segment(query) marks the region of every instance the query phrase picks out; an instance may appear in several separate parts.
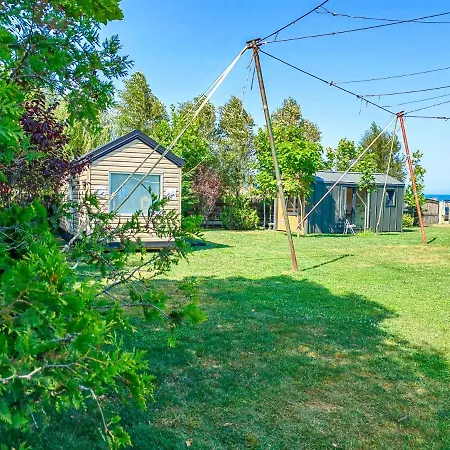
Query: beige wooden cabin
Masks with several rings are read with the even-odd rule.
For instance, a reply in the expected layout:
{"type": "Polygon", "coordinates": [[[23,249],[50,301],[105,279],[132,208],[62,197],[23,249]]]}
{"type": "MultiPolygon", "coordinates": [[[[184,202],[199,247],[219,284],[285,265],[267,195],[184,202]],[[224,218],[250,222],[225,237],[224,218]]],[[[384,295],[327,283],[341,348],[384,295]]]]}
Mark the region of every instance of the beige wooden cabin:
{"type": "MultiPolygon", "coordinates": [[[[154,168],[141,185],[136,190],[131,196],[118,210],[118,219],[111,225],[116,225],[119,219],[123,222],[138,210],[144,211],[151,206],[151,197],[147,189],[160,197],[166,196],[169,200],[165,208],[176,211],[181,215],[181,190],[182,168],[184,160],[169,152],[158,162],[166,149],[137,129],[115,140],[82,156],[89,161],[89,166],[82,174],[68,182],[68,196],[69,200],[77,201],[84,197],[87,190],[96,194],[103,203],[105,211],[114,211],[122,202],[147,172],[156,164],[154,168]],[[126,183],[112,200],[108,199],[138,167],[149,154],[151,155],[140,169],[126,183]]],[[[69,220],[65,219],[60,226],[68,237],[76,235],[81,228],[88,229],[89,225],[83,217],[76,214],[69,220]]],[[[141,239],[145,246],[151,248],[160,248],[171,244],[166,240],[149,233],[142,233],[136,236],[141,239]]]]}

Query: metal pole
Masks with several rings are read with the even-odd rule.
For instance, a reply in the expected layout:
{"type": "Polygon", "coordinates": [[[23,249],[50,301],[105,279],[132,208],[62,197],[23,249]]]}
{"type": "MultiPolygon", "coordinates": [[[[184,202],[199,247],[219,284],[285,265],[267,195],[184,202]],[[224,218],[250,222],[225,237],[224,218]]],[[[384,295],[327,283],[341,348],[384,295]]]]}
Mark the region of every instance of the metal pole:
{"type": "Polygon", "coordinates": [[[416,183],[412,161],[410,153],[404,120],[404,115],[403,111],[397,114],[398,119],[399,118],[401,126],[404,143],[410,175],[411,183],[414,195],[415,202],[418,215],[419,224],[421,229],[422,239],[424,244],[427,244],[427,240],[424,228],[418,193],[416,183]]]}
{"type": "Polygon", "coordinates": [[[253,40],[248,42],[248,47],[253,49],[255,64],[261,95],[268,136],[271,149],[279,197],[281,202],[281,206],[285,223],[293,271],[298,272],[298,267],[290,225],[286,207],[285,197],[283,190],[281,176],[274,142],[273,133],[264,84],[259,56],[258,40],[253,40]]]}

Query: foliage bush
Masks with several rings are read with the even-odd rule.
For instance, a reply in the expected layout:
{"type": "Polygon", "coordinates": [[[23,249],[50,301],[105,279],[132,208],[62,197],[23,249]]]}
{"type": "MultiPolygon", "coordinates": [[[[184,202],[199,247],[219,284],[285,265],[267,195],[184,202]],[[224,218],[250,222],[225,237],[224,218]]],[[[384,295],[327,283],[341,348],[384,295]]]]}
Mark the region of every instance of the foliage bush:
{"type": "Polygon", "coordinates": [[[221,218],[222,224],[224,228],[232,230],[249,230],[257,228],[259,221],[257,211],[252,208],[248,199],[243,196],[230,197],[225,198],[225,203],[221,218]]]}
{"type": "MultiPolygon", "coordinates": [[[[119,55],[120,43],[116,35],[100,43],[100,28],[109,22],[123,17],[118,0],[99,1],[89,0],[38,0],[32,1],[3,1],[0,10],[0,102],[2,106],[0,119],[0,285],[0,448],[20,448],[40,438],[54,411],[60,413],[73,408],[92,413],[108,446],[112,448],[131,444],[130,437],[119,425],[120,417],[110,417],[103,413],[103,403],[110,401],[136,402],[142,409],[152,397],[153,379],[143,352],[124,349],[124,336],[134,331],[127,314],[129,309],[139,310],[146,320],[164,319],[172,332],[185,321],[196,322],[204,319],[197,305],[198,291],[195,281],[178,286],[183,298],[169,309],[166,292],[155,289],[154,277],[166,272],[189,252],[187,241],[195,230],[195,222],[180,224],[179,212],[166,210],[167,199],[154,199],[148,211],[137,212],[125,221],[114,212],[105,212],[105,202],[87,194],[77,203],[58,201],[62,186],[72,177],[80,173],[89,162],[83,159],[73,162],[67,148],[66,125],[55,116],[56,103],[48,105],[43,96],[44,92],[57,98],[64,97],[68,123],[78,120],[96,120],[105,109],[113,103],[114,79],[125,75],[131,64],[127,57],[119,55]],[[52,226],[76,213],[85,224],[63,248],[55,237],[52,226]],[[174,249],[166,248],[157,253],[147,253],[137,237],[140,233],[151,233],[174,244],[174,249]],[[82,276],[76,270],[78,266],[89,266],[89,273],[82,276]],[[114,249],[107,245],[112,242],[120,242],[120,248],[114,249]]],[[[174,346],[174,332],[167,345],[174,346]]]]}
{"type": "MultiPolygon", "coordinates": [[[[203,320],[203,315],[197,306],[198,290],[194,282],[184,283],[178,287],[187,302],[177,302],[176,310],[168,310],[166,304],[168,297],[163,291],[156,290],[152,283],[155,276],[166,271],[189,251],[185,243],[187,235],[179,230],[174,233],[175,217],[163,209],[164,201],[153,203],[158,210],[148,213],[147,218],[160,234],[175,238],[177,251],[164,250],[155,254],[147,254],[140,245],[125,237],[131,233],[145,230],[136,216],[113,231],[123,244],[123,249],[105,252],[105,243],[114,238],[109,229],[110,215],[100,212],[91,214],[92,233],[81,233],[77,241],[62,251],[50,228],[46,209],[38,199],[25,206],[13,204],[0,210],[0,340],[0,432],[4,442],[14,446],[32,431],[48,424],[51,411],[63,412],[71,408],[87,410],[90,405],[98,409],[99,428],[105,440],[111,448],[131,444],[130,438],[124,429],[118,425],[120,418],[105,418],[99,397],[120,399],[127,403],[131,398],[140,408],[145,408],[153,393],[153,377],[149,371],[144,352],[123,350],[122,335],[134,331],[127,318],[127,310],[131,308],[141,310],[146,320],[165,319],[172,332],[185,321],[197,322],[203,320]],[[81,278],[75,270],[77,263],[88,263],[98,277],[81,278]],[[125,267],[131,256],[136,265],[136,250],[142,250],[137,264],[131,271],[125,267]],[[125,284],[129,289],[128,294],[121,291],[125,284]]],[[[97,198],[86,198],[90,208],[98,207],[97,198]]],[[[167,345],[174,346],[173,332],[167,345]]]]}
{"type": "Polygon", "coordinates": [[[403,228],[410,227],[412,227],[414,224],[414,218],[411,214],[405,213],[403,216],[403,228]]]}

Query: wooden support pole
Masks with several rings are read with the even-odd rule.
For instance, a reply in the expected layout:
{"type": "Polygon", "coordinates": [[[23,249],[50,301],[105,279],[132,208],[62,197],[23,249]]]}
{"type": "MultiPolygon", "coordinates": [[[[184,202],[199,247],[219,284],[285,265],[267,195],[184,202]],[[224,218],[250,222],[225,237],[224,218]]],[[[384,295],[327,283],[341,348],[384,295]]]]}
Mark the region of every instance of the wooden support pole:
{"type": "Polygon", "coordinates": [[[424,228],[421,209],[419,199],[415,177],[412,161],[410,153],[405,125],[404,120],[404,115],[403,111],[396,114],[400,121],[407,160],[410,176],[411,183],[414,195],[415,202],[418,216],[419,224],[421,229],[422,239],[424,244],[427,245],[427,240],[424,228]]]}
{"type": "Polygon", "coordinates": [[[247,42],[248,48],[253,48],[253,53],[260,90],[268,136],[271,149],[278,190],[278,194],[280,199],[283,216],[285,223],[293,271],[298,273],[298,267],[289,219],[287,212],[286,205],[281,176],[274,142],[273,133],[265,89],[260,62],[259,55],[258,39],[247,42]]]}

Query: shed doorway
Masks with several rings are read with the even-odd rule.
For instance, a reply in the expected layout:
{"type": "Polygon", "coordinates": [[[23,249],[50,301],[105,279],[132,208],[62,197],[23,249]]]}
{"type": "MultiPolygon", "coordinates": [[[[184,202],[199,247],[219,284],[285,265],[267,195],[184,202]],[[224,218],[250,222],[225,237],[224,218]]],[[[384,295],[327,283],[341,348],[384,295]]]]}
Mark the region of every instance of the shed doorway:
{"type": "Polygon", "coordinates": [[[357,187],[349,186],[344,186],[342,189],[342,196],[344,201],[343,207],[343,211],[345,219],[349,221],[350,224],[355,224],[358,229],[366,229],[367,217],[366,219],[367,211],[366,202],[364,199],[368,197],[366,191],[358,191],[357,187]]]}

